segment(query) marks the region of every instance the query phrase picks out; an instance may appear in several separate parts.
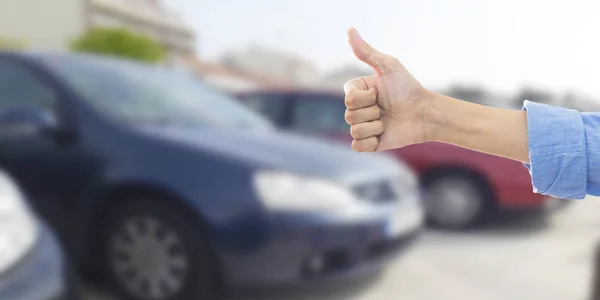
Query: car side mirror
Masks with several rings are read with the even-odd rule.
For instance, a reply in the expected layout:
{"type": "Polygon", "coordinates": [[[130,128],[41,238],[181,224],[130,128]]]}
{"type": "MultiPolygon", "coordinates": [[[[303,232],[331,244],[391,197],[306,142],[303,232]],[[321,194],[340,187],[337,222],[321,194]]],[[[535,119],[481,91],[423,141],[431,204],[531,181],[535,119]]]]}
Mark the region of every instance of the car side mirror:
{"type": "Polygon", "coordinates": [[[56,118],[52,112],[43,109],[27,107],[15,107],[0,113],[0,132],[5,132],[7,131],[23,133],[39,132],[48,134],[52,134],[58,132],[60,127],[56,118]]]}

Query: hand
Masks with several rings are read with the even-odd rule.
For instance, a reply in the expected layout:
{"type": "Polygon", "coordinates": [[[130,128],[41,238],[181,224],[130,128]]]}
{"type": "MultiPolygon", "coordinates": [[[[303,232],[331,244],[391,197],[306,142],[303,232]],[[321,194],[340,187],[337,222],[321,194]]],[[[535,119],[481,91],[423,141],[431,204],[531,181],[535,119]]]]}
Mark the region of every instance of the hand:
{"type": "Polygon", "coordinates": [[[353,137],[352,149],[359,152],[380,151],[406,146],[412,144],[425,142],[427,138],[427,128],[425,120],[427,109],[427,99],[430,93],[412,76],[396,58],[377,51],[364,41],[355,29],[351,28],[348,33],[350,45],[356,57],[370,66],[375,71],[376,75],[369,76],[352,79],[344,85],[346,110],[345,119],[351,126],[351,133],[353,137]]]}

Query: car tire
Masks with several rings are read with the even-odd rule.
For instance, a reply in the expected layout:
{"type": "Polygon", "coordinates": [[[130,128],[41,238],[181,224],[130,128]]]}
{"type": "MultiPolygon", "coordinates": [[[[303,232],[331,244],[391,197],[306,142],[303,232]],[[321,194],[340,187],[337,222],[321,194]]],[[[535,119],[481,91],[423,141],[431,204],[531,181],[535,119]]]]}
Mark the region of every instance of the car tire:
{"type": "Polygon", "coordinates": [[[143,199],[127,200],[113,210],[106,220],[102,244],[102,261],[105,274],[110,286],[121,299],[156,300],[220,299],[219,280],[207,235],[200,221],[196,221],[183,210],[165,203],[173,203],[172,199],[158,199],[151,197],[143,199]]]}
{"type": "Polygon", "coordinates": [[[456,230],[462,230],[473,227],[482,221],[486,213],[490,211],[491,203],[491,196],[484,183],[477,179],[477,177],[470,174],[459,172],[444,172],[431,177],[425,182],[424,193],[424,204],[427,222],[431,226],[443,229],[456,230]]]}

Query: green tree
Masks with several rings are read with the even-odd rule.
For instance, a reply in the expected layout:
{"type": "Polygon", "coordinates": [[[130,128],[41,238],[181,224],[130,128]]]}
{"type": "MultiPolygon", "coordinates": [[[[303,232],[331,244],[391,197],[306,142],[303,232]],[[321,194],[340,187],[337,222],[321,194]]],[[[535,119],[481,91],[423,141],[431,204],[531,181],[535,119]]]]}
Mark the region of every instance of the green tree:
{"type": "Polygon", "coordinates": [[[71,46],[71,50],[77,52],[82,52],[113,56],[137,60],[149,63],[153,63],[161,61],[165,56],[165,50],[163,46],[147,35],[135,33],[125,28],[113,27],[95,27],[86,32],[84,35],[72,42],[71,46]]]}

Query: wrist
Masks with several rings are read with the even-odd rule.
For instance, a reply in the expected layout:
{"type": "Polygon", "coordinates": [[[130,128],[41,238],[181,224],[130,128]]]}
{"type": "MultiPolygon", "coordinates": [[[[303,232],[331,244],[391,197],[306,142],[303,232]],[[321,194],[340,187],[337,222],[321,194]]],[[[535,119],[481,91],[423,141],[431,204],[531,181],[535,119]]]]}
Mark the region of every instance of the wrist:
{"type": "Polygon", "coordinates": [[[427,107],[425,115],[425,127],[427,135],[426,137],[427,141],[435,141],[449,143],[461,146],[472,143],[470,140],[487,134],[491,128],[490,122],[493,117],[492,108],[435,93],[432,93],[427,101],[427,107]]]}
{"type": "Polygon", "coordinates": [[[527,136],[527,117],[526,112],[518,110],[511,110],[491,107],[460,100],[438,94],[432,93],[426,101],[424,117],[424,128],[426,132],[426,141],[437,141],[451,144],[477,151],[523,161],[528,161],[527,136]]]}
{"type": "Polygon", "coordinates": [[[448,139],[447,135],[451,132],[450,126],[455,124],[451,124],[448,113],[453,111],[452,103],[449,103],[448,97],[432,92],[428,91],[421,100],[424,102],[423,120],[424,138],[425,142],[435,141],[444,142],[448,139]]]}

